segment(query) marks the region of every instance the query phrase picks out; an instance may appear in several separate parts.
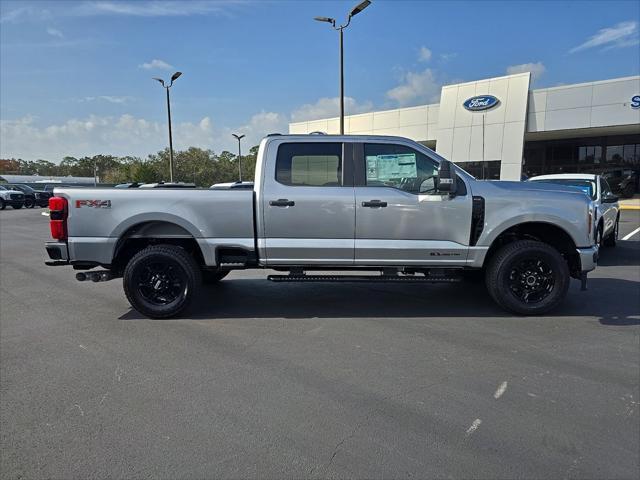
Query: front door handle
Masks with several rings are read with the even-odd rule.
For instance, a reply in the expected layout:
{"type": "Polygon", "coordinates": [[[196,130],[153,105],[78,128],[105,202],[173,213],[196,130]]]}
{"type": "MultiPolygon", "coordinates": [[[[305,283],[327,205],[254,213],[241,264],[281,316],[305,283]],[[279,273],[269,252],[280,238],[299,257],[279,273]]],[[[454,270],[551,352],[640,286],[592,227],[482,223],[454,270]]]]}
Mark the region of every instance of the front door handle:
{"type": "Polygon", "coordinates": [[[378,200],[372,200],[370,201],[366,201],[362,202],[362,206],[364,207],[375,208],[387,207],[387,202],[378,200]]]}
{"type": "Polygon", "coordinates": [[[295,202],[287,199],[280,199],[276,200],[272,200],[268,202],[270,206],[283,207],[291,207],[295,206],[295,202]]]}

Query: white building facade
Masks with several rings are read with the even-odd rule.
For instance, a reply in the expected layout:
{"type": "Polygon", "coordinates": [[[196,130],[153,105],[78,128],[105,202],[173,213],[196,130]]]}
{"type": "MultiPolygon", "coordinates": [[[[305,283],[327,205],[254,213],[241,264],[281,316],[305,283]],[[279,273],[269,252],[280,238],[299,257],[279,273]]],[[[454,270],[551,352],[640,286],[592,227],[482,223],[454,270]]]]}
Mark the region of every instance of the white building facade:
{"type": "MultiPolygon", "coordinates": [[[[372,112],[345,117],[345,134],[397,135],[410,138],[433,148],[441,155],[459,164],[478,178],[513,180],[546,173],[573,172],[594,172],[612,175],[635,175],[636,189],[640,170],[640,76],[530,90],[530,72],[446,86],[442,88],[439,104],[372,112]]],[[[289,124],[289,133],[302,134],[319,131],[331,134],[339,133],[339,118],[330,118],[289,124]]]]}

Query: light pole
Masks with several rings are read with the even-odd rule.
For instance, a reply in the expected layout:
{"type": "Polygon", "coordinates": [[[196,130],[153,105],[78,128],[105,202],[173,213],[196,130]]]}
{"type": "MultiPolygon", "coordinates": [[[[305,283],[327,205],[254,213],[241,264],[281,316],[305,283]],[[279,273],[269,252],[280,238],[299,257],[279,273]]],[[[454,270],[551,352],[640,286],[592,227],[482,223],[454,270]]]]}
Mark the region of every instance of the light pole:
{"type": "Polygon", "coordinates": [[[182,72],[175,72],[172,76],[169,84],[166,86],[164,80],[159,78],[154,77],[153,79],[158,81],[166,91],[166,95],[168,118],[169,144],[170,150],[170,159],[169,168],[170,178],[170,182],[173,182],[173,157],[172,134],[171,118],[170,101],[170,95],[169,90],[173,84],[176,79],[182,75],[182,72]]]}
{"type": "Polygon", "coordinates": [[[239,172],[239,181],[242,182],[242,178],[241,157],[241,139],[245,137],[244,133],[243,135],[232,134],[238,141],[238,158],[239,166],[238,164],[239,172]]]}
{"type": "Polygon", "coordinates": [[[344,74],[343,35],[343,30],[348,27],[351,21],[351,18],[361,12],[371,4],[371,0],[364,0],[352,9],[347,18],[347,22],[342,25],[336,26],[336,20],[329,17],[314,17],[314,20],[322,22],[330,23],[335,30],[339,32],[340,67],[340,134],[344,136],[344,74]]]}

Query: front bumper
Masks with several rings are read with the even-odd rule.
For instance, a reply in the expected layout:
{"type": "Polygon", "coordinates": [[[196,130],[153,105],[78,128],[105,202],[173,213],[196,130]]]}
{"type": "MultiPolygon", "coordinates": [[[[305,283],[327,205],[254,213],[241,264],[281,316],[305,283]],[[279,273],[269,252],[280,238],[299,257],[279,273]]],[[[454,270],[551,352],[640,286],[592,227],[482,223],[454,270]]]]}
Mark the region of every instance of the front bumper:
{"type": "Polygon", "coordinates": [[[596,268],[599,254],[598,246],[594,246],[585,248],[577,248],[577,252],[579,256],[580,260],[580,270],[584,273],[592,271],[596,268]]]}
{"type": "Polygon", "coordinates": [[[68,248],[67,244],[63,242],[46,242],[45,248],[49,257],[52,261],[47,261],[44,263],[51,266],[60,265],[66,265],[69,263],[68,248]]]}

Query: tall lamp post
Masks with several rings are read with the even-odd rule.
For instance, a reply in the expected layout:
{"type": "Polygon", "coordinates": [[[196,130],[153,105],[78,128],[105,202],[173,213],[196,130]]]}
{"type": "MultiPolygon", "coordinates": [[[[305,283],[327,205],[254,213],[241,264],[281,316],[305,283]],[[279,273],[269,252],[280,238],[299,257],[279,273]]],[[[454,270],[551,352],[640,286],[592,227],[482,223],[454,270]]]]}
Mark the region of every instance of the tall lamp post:
{"type": "Polygon", "coordinates": [[[348,16],[345,24],[336,26],[336,20],[329,17],[314,17],[314,20],[322,22],[330,23],[334,29],[339,32],[340,67],[340,134],[344,136],[344,74],[343,35],[343,30],[348,27],[351,21],[351,18],[361,12],[371,4],[371,0],[364,0],[352,9],[348,16]]]}
{"type": "Polygon", "coordinates": [[[241,139],[245,137],[244,133],[243,135],[231,134],[237,139],[238,143],[238,158],[239,166],[238,164],[239,172],[239,181],[242,182],[242,178],[241,157],[241,139]]]}
{"type": "Polygon", "coordinates": [[[168,118],[169,144],[170,150],[170,159],[169,168],[170,178],[170,182],[173,182],[173,156],[172,133],[171,119],[170,100],[170,95],[169,90],[173,84],[175,80],[181,76],[183,72],[176,72],[171,76],[170,83],[166,86],[163,79],[154,77],[153,79],[158,81],[166,91],[166,95],[168,118]]]}

